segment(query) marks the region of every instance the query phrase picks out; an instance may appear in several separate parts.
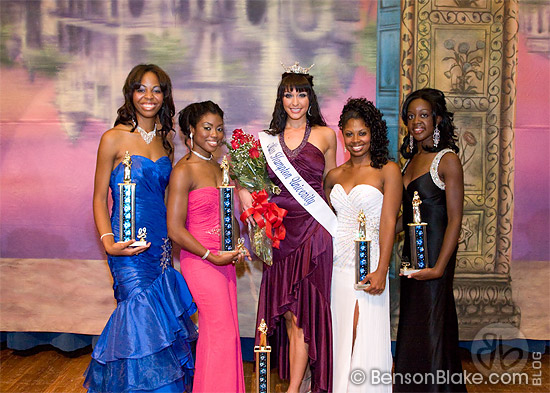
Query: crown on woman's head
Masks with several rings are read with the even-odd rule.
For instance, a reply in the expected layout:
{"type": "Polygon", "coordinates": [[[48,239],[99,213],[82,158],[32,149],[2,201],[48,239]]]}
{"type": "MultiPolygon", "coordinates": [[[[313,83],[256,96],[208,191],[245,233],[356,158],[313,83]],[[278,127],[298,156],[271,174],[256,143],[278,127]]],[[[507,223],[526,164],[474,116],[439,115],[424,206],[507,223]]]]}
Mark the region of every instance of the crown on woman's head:
{"type": "Polygon", "coordinates": [[[281,64],[284,69],[286,73],[306,74],[310,73],[309,72],[309,70],[316,64],[312,64],[310,67],[306,68],[299,66],[299,62],[295,62],[293,66],[287,67],[282,61],[281,64]]]}

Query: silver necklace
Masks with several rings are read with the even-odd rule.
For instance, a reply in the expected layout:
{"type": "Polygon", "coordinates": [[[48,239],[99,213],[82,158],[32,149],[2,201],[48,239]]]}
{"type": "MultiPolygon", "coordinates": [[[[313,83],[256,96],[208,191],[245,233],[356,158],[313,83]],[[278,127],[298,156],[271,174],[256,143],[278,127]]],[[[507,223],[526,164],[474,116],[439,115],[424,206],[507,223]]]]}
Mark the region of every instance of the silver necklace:
{"type": "Polygon", "coordinates": [[[148,132],[138,125],[136,125],[136,128],[139,132],[142,137],[146,143],[146,144],[150,144],[155,136],[156,134],[156,128],[157,126],[155,122],[154,128],[152,131],[148,132]]]}
{"type": "Polygon", "coordinates": [[[193,150],[191,150],[191,154],[192,153],[198,157],[206,161],[208,161],[212,159],[213,155],[211,153],[210,157],[207,157],[193,150]]]}

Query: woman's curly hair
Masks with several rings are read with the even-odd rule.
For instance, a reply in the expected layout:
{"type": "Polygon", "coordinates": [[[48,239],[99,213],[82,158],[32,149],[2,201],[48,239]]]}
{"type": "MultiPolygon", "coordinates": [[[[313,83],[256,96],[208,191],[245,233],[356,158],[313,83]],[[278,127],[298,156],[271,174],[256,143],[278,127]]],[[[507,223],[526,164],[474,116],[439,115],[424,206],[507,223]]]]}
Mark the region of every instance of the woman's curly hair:
{"type": "Polygon", "coordinates": [[[371,166],[379,169],[390,160],[388,147],[389,141],[387,135],[387,127],[386,122],[382,117],[382,113],[377,109],[373,103],[365,98],[349,98],[342,110],[338,125],[342,133],[347,122],[351,119],[361,119],[370,130],[371,136],[370,144],[371,166]]]}
{"type": "Polygon", "coordinates": [[[313,75],[288,72],[282,73],[282,79],[278,87],[277,96],[269,131],[273,136],[284,131],[288,115],[285,110],[282,101],[285,92],[289,92],[294,89],[298,92],[307,92],[310,107],[308,108],[307,119],[310,126],[326,126],[326,123],[321,113],[316,95],[313,89],[313,75]]]}
{"type": "Polygon", "coordinates": [[[130,72],[127,77],[122,90],[125,102],[117,111],[118,116],[115,121],[114,126],[121,124],[132,126],[131,132],[134,132],[137,125],[136,111],[133,102],[133,95],[134,91],[140,88],[143,76],[148,72],[154,73],[158,78],[163,96],[163,103],[157,115],[162,127],[157,132],[161,136],[164,149],[171,155],[173,151],[173,147],[167,137],[169,133],[173,130],[173,119],[175,112],[175,107],[172,94],[172,85],[169,77],[164,70],[154,64],[138,64],[130,72]]]}
{"type": "MultiPolygon", "coordinates": [[[[430,88],[424,88],[413,92],[409,94],[403,103],[401,113],[401,117],[405,125],[407,125],[407,116],[408,108],[411,102],[416,99],[422,99],[428,102],[432,108],[433,124],[437,126],[440,132],[440,141],[437,147],[423,148],[428,152],[437,152],[449,147],[458,154],[459,148],[457,144],[458,138],[455,132],[455,127],[453,123],[453,113],[448,111],[446,105],[445,97],[444,93],[439,90],[430,88]],[[437,123],[437,116],[441,117],[441,121],[437,123]]],[[[418,151],[415,141],[412,151],[408,149],[411,136],[409,132],[403,139],[403,143],[400,148],[400,152],[405,159],[411,159],[418,151]]]]}

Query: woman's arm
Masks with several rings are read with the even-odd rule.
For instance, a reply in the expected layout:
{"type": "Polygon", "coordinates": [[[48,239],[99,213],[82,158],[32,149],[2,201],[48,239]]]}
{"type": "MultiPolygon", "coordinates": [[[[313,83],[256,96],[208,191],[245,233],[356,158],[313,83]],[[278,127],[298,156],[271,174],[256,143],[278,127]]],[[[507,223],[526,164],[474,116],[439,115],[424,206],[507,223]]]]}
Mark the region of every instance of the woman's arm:
{"type": "Polygon", "coordinates": [[[112,230],[108,208],[108,197],[110,177],[115,162],[120,159],[120,138],[119,131],[111,129],[102,136],[98,150],[95,175],[94,183],[93,202],[93,210],[94,218],[99,235],[109,234],[101,239],[103,245],[106,252],[111,255],[134,255],[143,251],[149,247],[150,243],[148,245],[139,247],[127,247],[135,241],[135,239],[126,242],[116,243],[114,235],[110,235],[112,230]]]}
{"type": "Polygon", "coordinates": [[[442,276],[449,261],[457,245],[461,227],[463,208],[464,190],[463,169],[460,160],[456,154],[447,153],[442,157],[439,167],[439,175],[445,183],[445,189],[447,213],[447,226],[438,258],[433,268],[426,268],[416,273],[412,274],[408,277],[424,280],[438,278],[442,276]]]}
{"type": "Polygon", "coordinates": [[[334,185],[335,180],[333,179],[337,178],[336,172],[338,170],[334,169],[329,172],[325,178],[323,183],[324,191],[326,198],[327,202],[332,209],[332,207],[330,199],[330,194],[334,185]]]}
{"type": "MultiPolygon", "coordinates": [[[[168,190],[167,207],[167,221],[168,237],[184,249],[202,258],[206,254],[207,250],[187,229],[185,226],[187,216],[189,192],[192,184],[192,172],[187,165],[176,165],[171,174],[168,190]]],[[[239,258],[239,250],[218,255],[210,252],[206,259],[216,265],[226,265],[231,263],[239,258]]]]}
{"type": "Polygon", "coordinates": [[[324,177],[333,169],[336,167],[336,158],[337,140],[335,132],[331,128],[327,127],[322,128],[325,133],[325,137],[327,144],[327,149],[324,154],[325,160],[324,177]]]}
{"type": "Polygon", "coordinates": [[[401,203],[402,195],[402,178],[398,167],[395,163],[390,161],[382,168],[383,186],[383,191],[384,197],[380,219],[379,240],[380,253],[378,266],[376,270],[368,275],[364,281],[370,281],[371,285],[365,291],[374,295],[383,293],[386,283],[386,278],[392,253],[395,236],[396,221],[401,203]]]}
{"type": "MultiPolygon", "coordinates": [[[[253,199],[251,193],[245,188],[237,187],[238,192],[238,196],[242,212],[246,211],[247,210],[252,207],[253,203],[253,199]]],[[[257,224],[256,223],[252,216],[250,216],[245,220],[248,225],[254,226],[257,224]]]]}

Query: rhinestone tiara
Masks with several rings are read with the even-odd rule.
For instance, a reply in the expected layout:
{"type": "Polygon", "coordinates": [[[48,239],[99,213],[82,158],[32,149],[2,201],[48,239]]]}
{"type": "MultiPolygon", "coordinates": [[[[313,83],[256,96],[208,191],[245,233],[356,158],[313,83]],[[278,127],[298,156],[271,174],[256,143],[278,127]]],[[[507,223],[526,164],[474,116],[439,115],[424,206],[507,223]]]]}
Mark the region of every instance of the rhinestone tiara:
{"type": "Polygon", "coordinates": [[[306,74],[308,74],[310,69],[316,64],[312,64],[310,67],[306,68],[299,66],[299,62],[295,62],[293,66],[287,67],[282,61],[281,64],[286,73],[306,74]]]}

